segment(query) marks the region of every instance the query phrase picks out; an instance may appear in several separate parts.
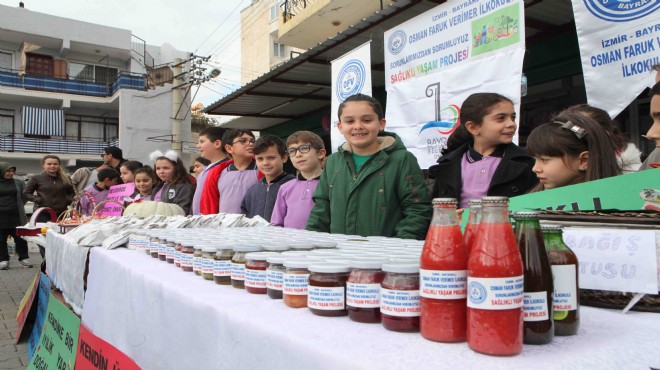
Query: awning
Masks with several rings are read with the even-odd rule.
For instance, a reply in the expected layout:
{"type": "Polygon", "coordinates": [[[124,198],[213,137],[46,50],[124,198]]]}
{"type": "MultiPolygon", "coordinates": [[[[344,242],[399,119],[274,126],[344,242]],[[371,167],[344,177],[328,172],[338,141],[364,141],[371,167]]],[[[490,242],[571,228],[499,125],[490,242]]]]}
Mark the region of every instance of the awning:
{"type": "Polygon", "coordinates": [[[23,134],[28,135],[59,136],[64,136],[64,111],[61,109],[47,109],[24,106],[22,110],[22,122],[23,134]]]}

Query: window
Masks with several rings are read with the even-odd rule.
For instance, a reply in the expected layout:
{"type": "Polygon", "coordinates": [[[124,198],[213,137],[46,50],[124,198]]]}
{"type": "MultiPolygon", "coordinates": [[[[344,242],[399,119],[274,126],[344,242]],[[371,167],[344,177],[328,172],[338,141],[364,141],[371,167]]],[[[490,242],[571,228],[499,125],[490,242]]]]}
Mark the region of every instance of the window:
{"type": "Polygon", "coordinates": [[[13,69],[13,56],[11,53],[5,52],[0,51],[0,69],[10,70],[13,69]]]}
{"type": "Polygon", "coordinates": [[[102,83],[113,83],[118,73],[118,69],[114,68],[77,63],[69,63],[69,75],[71,79],[83,81],[102,83]]]}
{"type": "Polygon", "coordinates": [[[0,136],[12,135],[14,126],[14,110],[0,109],[0,136]]]}
{"type": "Polygon", "coordinates": [[[271,22],[276,20],[279,14],[279,4],[275,4],[270,7],[270,17],[269,21],[271,22]]]}
{"type": "Polygon", "coordinates": [[[92,141],[107,141],[118,137],[118,119],[109,117],[96,117],[75,115],[67,114],[65,118],[66,122],[65,130],[66,139],[69,140],[92,141]]]}
{"type": "Polygon", "coordinates": [[[26,73],[27,75],[47,77],[53,77],[53,58],[49,56],[42,55],[29,53],[26,53],[27,60],[26,67],[26,73]]]}
{"type": "Polygon", "coordinates": [[[276,57],[284,58],[286,55],[286,46],[282,44],[275,42],[273,42],[273,55],[276,57]]]}
{"type": "Polygon", "coordinates": [[[77,121],[71,121],[67,119],[65,123],[65,139],[68,140],[78,141],[79,139],[79,122],[77,121]]]}

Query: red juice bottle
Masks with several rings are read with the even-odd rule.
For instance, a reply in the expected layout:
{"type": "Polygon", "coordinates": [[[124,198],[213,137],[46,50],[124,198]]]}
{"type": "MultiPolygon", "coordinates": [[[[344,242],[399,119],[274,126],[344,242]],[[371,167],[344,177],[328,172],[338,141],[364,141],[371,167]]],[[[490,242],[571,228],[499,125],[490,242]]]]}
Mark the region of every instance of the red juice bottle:
{"type": "Polygon", "coordinates": [[[520,254],[508,215],[508,197],[482,197],[482,218],[468,262],[467,341],[470,348],[483,354],[505,356],[518,354],[522,351],[523,341],[523,266],[520,254]]]}
{"type": "Polygon", "coordinates": [[[465,246],[468,256],[469,256],[474,241],[474,237],[478,229],[479,224],[481,221],[481,216],[482,208],[480,198],[475,200],[471,200],[468,202],[469,208],[469,215],[464,235],[464,242],[465,246]]]}
{"type": "Polygon", "coordinates": [[[423,337],[430,340],[442,342],[461,342],[466,340],[466,302],[467,256],[456,212],[457,200],[452,198],[435,198],[433,202],[434,211],[432,222],[427,234],[421,256],[420,269],[420,330],[423,337]]]}

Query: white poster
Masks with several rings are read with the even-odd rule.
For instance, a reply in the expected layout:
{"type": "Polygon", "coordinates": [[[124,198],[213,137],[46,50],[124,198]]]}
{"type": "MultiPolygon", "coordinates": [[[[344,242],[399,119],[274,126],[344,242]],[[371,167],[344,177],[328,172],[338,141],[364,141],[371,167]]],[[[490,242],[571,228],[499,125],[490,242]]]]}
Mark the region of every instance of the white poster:
{"type": "Polygon", "coordinates": [[[332,91],[331,118],[331,137],[332,151],[334,152],[345,140],[337,127],[339,120],[337,116],[337,111],[340,104],[348,97],[359,93],[372,96],[371,70],[370,41],[346,54],[332,61],[332,91]]]}
{"type": "Polygon", "coordinates": [[[411,152],[417,157],[420,167],[427,168],[436,163],[442,149],[446,148],[446,140],[459,124],[460,105],[470,94],[480,92],[496,92],[514,100],[515,109],[519,112],[522,68],[525,44],[523,2],[519,0],[490,1],[484,0],[450,0],[390,30],[385,33],[385,69],[387,96],[387,130],[397,133],[411,152]]]}
{"type": "Polygon", "coordinates": [[[653,85],[654,75],[650,74],[652,65],[660,63],[660,0],[572,0],[588,103],[605,110],[613,117],[617,115],[637,97],[645,88],[653,85]]]}

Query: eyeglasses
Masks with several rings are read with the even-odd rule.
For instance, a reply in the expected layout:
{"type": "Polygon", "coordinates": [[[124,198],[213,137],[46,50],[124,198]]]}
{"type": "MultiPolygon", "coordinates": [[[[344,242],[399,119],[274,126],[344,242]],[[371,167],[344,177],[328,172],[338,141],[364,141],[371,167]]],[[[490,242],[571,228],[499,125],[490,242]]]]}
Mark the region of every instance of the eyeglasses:
{"type": "Polygon", "coordinates": [[[108,155],[110,154],[106,153],[103,153],[99,156],[101,156],[101,158],[103,158],[108,155]]]}
{"type": "Polygon", "coordinates": [[[297,147],[291,147],[286,151],[288,152],[290,156],[295,156],[298,151],[302,154],[309,153],[312,148],[316,149],[320,149],[310,144],[305,144],[295,148],[297,147]]]}
{"type": "Polygon", "coordinates": [[[240,138],[233,142],[232,141],[232,146],[237,143],[239,143],[243,145],[245,145],[248,143],[254,145],[256,141],[255,139],[241,138],[240,138]]]}

